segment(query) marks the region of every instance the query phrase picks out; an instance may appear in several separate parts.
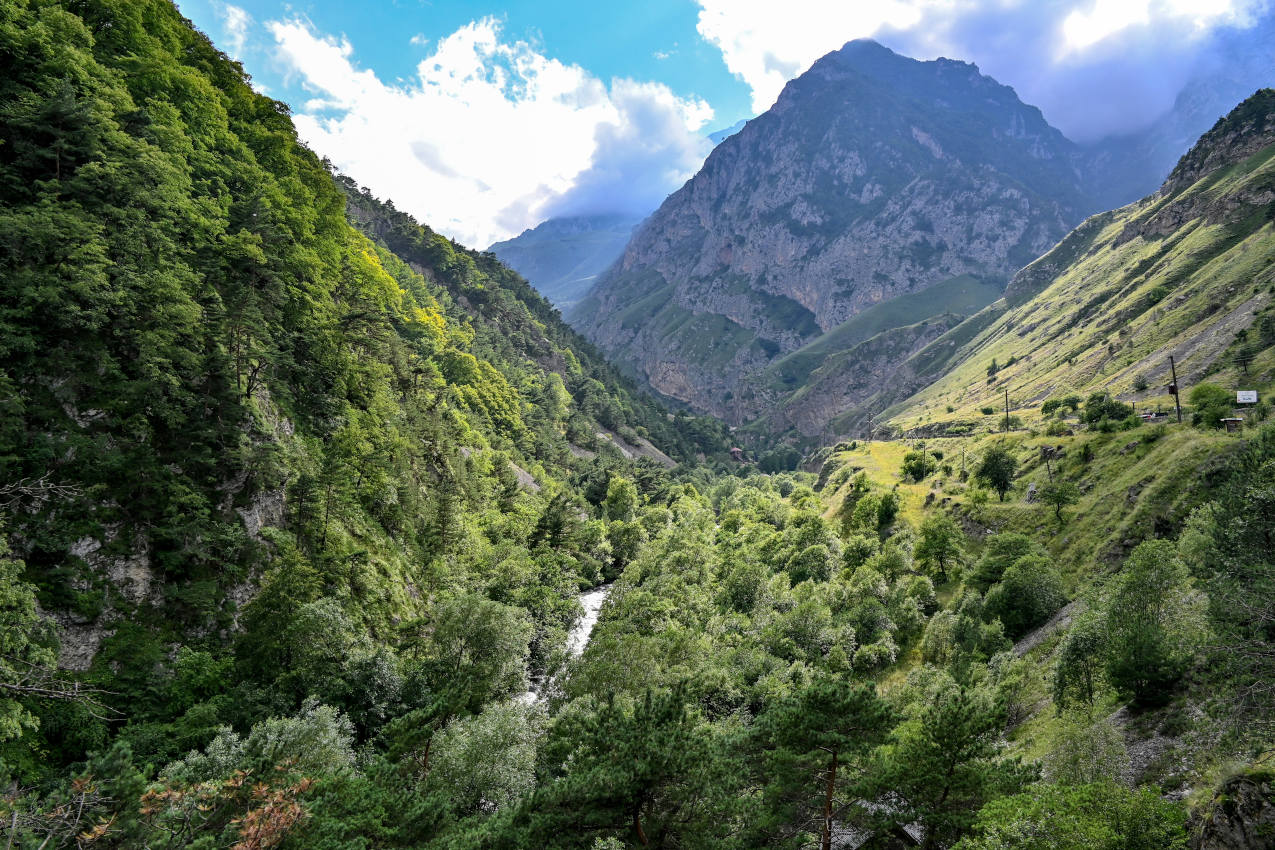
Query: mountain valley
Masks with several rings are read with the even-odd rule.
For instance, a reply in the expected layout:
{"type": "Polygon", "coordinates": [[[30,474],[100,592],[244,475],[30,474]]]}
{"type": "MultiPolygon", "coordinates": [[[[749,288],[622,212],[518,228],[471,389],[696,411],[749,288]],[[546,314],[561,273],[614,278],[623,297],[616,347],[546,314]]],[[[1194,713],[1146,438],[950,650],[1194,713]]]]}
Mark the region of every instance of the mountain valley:
{"type": "Polygon", "coordinates": [[[168,0],[18,0],[0,5],[0,772],[0,830],[9,848],[231,848],[235,850],[623,850],[628,849],[1263,850],[1274,818],[1275,423],[1275,93],[1194,82],[1162,124],[1119,143],[1075,145],[1009,89],[960,60],[911,61],[870,40],[854,40],[790,81],[772,109],[726,132],[698,173],[643,222],[619,216],[550,220],[486,251],[470,250],[337,169],[300,138],[289,105],[268,95],[168,0]],[[1224,95],[1227,115],[1196,126],[1224,95]]]}

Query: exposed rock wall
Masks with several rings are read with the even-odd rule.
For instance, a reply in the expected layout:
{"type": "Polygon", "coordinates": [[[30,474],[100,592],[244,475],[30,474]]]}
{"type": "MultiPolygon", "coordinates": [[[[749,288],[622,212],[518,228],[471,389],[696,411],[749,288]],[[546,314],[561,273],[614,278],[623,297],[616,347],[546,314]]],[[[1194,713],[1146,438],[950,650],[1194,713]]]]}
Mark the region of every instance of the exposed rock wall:
{"type": "Polygon", "coordinates": [[[623,256],[569,318],[605,351],[661,393],[737,422],[751,418],[768,400],[757,392],[757,376],[770,362],[834,328],[867,307],[963,274],[1000,282],[1048,249],[1090,210],[1076,148],[1008,88],[981,74],[974,65],[944,59],[926,63],[903,58],[872,42],[854,42],[824,58],[788,85],[774,107],[718,146],[700,171],[638,230],[623,256]]]}

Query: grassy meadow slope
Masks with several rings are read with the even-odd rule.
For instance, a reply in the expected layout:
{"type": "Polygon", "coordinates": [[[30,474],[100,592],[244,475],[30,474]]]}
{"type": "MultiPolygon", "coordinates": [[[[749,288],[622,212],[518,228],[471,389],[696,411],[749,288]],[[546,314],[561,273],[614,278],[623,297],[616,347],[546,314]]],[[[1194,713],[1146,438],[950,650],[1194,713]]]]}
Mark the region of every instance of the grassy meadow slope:
{"type": "Polygon", "coordinates": [[[1002,313],[955,354],[957,365],[929,386],[882,414],[905,430],[926,426],[939,431],[946,423],[985,422],[982,407],[1002,408],[1007,389],[1012,413],[1030,421],[1031,411],[1052,396],[1103,390],[1140,407],[1171,407],[1169,357],[1173,355],[1184,391],[1205,378],[1231,388],[1261,389],[1275,377],[1275,312],[1275,146],[1267,146],[1241,161],[1208,174],[1182,190],[1162,192],[1113,213],[1097,216],[1011,282],[1002,313]],[[1241,354],[1253,357],[1246,374],[1235,358],[1241,354]],[[989,375],[993,360],[999,368],[989,375]]]}

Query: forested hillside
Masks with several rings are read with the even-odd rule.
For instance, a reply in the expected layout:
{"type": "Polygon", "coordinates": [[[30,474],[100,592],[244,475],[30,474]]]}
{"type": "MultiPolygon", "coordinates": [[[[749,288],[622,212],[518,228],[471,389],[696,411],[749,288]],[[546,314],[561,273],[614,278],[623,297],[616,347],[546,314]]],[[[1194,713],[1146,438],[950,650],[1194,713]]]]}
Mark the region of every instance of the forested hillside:
{"type": "MultiPolygon", "coordinates": [[[[1234,435],[1219,428],[1230,392],[1192,394],[1184,424],[1144,423],[1110,394],[1048,395],[1048,411],[1012,410],[1003,435],[978,426],[940,439],[842,442],[805,457],[805,471],[765,475],[782,457],[732,450],[724,424],[667,412],[619,377],[523,280],[489,255],[466,250],[357,186],[300,145],[284,105],[253,92],[244,74],[163,0],[21,0],[0,5],[0,806],[0,831],[8,848],[580,848],[1088,848],[1144,850],[1259,847],[1272,802],[1271,544],[1275,529],[1275,437],[1259,404],[1234,435]]],[[[1261,95],[1216,130],[1232,149],[1220,157],[1208,137],[1179,171],[1190,187],[1095,221],[1160,222],[1183,251],[1132,273],[1182,282],[1185,305],[1225,292],[1237,305],[1254,304],[1270,225],[1269,148],[1252,145],[1273,112],[1261,95]],[[1243,213],[1244,226],[1199,224],[1182,209],[1243,213]]],[[[936,377],[974,368],[992,322],[1070,284],[1066,269],[983,318],[936,377]]],[[[921,395],[881,429],[934,425],[921,395]]],[[[1223,362],[1271,385],[1269,352],[1223,362]]],[[[1130,261],[1118,247],[1037,266],[1130,261]]],[[[843,333],[871,344],[879,315],[843,333]]],[[[1164,327],[1183,327],[1166,292],[1164,327]]],[[[1152,251],[1142,230],[1128,251],[1152,251]]],[[[1099,264],[1090,279],[1121,280],[1099,264]]]]}

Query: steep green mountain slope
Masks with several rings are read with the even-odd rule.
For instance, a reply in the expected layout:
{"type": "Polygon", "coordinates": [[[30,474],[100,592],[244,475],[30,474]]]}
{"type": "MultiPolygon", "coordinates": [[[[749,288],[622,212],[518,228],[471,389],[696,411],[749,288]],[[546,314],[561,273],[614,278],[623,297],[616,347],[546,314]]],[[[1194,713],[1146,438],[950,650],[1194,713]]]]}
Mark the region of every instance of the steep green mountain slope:
{"type": "Polygon", "coordinates": [[[543,295],[563,311],[568,310],[586,294],[600,275],[619,258],[641,218],[622,215],[600,215],[550,219],[514,238],[493,244],[487,250],[524,277],[543,295]]]}
{"type": "MultiPolygon", "coordinates": [[[[1095,208],[1078,165],[1079,150],[1013,93],[968,64],[944,59],[918,63],[872,42],[858,40],[824,57],[787,86],[773,108],[715,147],[700,171],[637,230],[622,259],[569,314],[570,321],[629,371],[663,394],[740,424],[775,404],[763,374],[769,366],[875,305],[966,275],[998,287],[1095,208]]],[[[929,316],[944,312],[938,304],[924,308],[929,316]]]]}
{"type": "Polygon", "coordinates": [[[511,626],[517,638],[508,687],[555,664],[579,608],[573,596],[623,564],[596,515],[610,479],[622,470],[646,492],[662,491],[674,460],[723,448],[720,426],[671,416],[623,382],[527,283],[489,256],[466,251],[334,177],[297,139],[285,106],[254,93],[240,70],[186,24],[169,2],[7,3],[0,12],[3,143],[0,147],[0,486],[9,548],[55,634],[44,634],[30,678],[52,677],[51,657],[86,686],[103,688],[102,710],[32,697],[29,708],[40,724],[3,729],[5,769],[23,782],[39,779],[113,740],[128,741],[139,760],[167,760],[208,739],[223,724],[241,725],[296,706],[313,692],[372,723],[399,700],[402,680],[394,652],[418,653],[449,604],[511,626]],[[298,660],[323,634],[336,641],[311,661],[298,660]],[[335,662],[361,673],[333,674],[335,662]]]}
{"type": "Polygon", "coordinates": [[[1011,413],[1028,421],[1044,400],[1073,393],[1108,392],[1143,409],[1172,407],[1169,356],[1174,356],[1185,401],[1191,386],[1206,378],[1234,389],[1260,388],[1270,382],[1275,330],[1271,288],[1275,283],[1275,141],[1271,90],[1263,90],[1227,115],[1184,156],[1160,192],[1123,209],[1094,216],[1016,276],[1001,300],[913,355],[900,370],[898,380],[864,403],[847,407],[830,427],[837,434],[855,434],[866,425],[868,414],[906,430],[924,426],[933,432],[997,426],[1008,390],[1011,413]]]}

